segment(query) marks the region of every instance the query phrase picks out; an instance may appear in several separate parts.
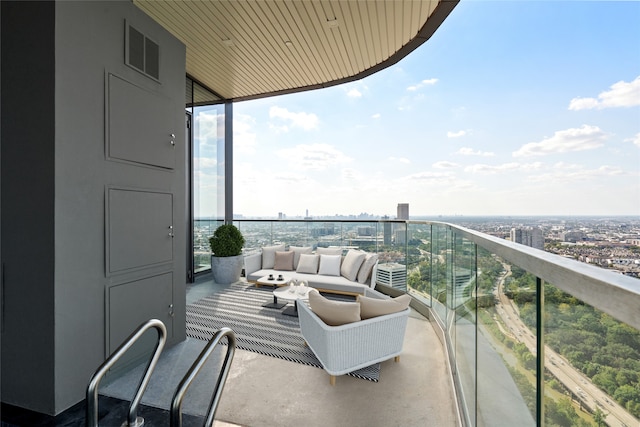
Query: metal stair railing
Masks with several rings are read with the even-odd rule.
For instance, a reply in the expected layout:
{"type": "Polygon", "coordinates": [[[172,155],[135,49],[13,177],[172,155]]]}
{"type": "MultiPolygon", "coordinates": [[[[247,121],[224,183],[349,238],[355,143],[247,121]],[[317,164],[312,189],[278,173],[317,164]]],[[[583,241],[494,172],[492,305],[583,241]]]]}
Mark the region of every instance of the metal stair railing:
{"type": "Polygon", "coordinates": [[[96,371],[92,377],[87,387],[86,400],[87,405],[86,414],[86,427],[98,427],[98,387],[100,382],[103,377],[113,366],[136,342],[148,329],[155,328],[158,333],[158,339],[152,356],[139,383],[138,388],[129,408],[128,417],[122,424],[123,427],[141,427],[144,423],[144,419],[137,416],[137,411],[140,401],[166,342],[167,333],[165,325],[162,321],[156,319],[152,319],[140,325],[136,331],[134,331],[96,371]]]}
{"type": "Polygon", "coordinates": [[[215,414],[219,402],[235,351],[236,343],[235,333],[229,328],[224,327],[217,331],[202,351],[185,376],[177,388],[171,403],[170,416],[170,427],[182,427],[182,402],[187,391],[193,381],[221,339],[226,336],[228,341],[227,350],[208,410],[204,426],[209,427],[213,426],[215,414]]]}

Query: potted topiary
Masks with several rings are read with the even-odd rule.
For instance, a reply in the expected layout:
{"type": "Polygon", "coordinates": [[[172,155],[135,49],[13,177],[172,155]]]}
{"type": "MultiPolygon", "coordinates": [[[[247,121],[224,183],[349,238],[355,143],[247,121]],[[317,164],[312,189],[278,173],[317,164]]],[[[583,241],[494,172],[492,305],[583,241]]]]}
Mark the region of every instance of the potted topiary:
{"type": "Polygon", "coordinates": [[[216,229],[213,236],[209,240],[212,253],[211,260],[211,265],[213,277],[215,282],[221,284],[230,284],[238,281],[242,272],[243,262],[242,250],[245,240],[238,228],[231,224],[223,224],[216,229]]]}

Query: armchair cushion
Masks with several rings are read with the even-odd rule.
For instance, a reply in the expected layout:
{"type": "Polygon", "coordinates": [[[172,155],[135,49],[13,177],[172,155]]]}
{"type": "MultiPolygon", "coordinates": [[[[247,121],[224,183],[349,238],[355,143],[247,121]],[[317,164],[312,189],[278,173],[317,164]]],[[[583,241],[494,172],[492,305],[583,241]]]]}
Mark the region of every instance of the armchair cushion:
{"type": "Polygon", "coordinates": [[[360,321],[360,304],[357,302],[352,302],[332,301],[322,296],[317,290],[314,289],[309,292],[309,304],[313,312],[328,325],[333,326],[337,326],[354,322],[360,321]]]}
{"type": "Polygon", "coordinates": [[[357,300],[360,304],[361,318],[366,319],[402,311],[408,307],[411,301],[411,297],[407,294],[404,294],[392,299],[387,299],[373,298],[361,295],[357,295],[357,300]]]}

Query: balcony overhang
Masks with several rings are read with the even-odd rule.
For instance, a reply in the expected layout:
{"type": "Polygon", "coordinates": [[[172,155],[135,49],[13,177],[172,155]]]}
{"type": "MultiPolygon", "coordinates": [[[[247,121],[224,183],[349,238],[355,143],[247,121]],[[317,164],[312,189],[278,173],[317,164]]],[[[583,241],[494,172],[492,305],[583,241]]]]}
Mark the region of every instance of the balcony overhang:
{"type": "Polygon", "coordinates": [[[238,101],[327,87],[360,79],[396,63],[430,38],[455,7],[460,0],[237,0],[179,1],[134,0],[134,4],[154,19],[186,45],[186,70],[188,75],[224,99],[238,101]]]}

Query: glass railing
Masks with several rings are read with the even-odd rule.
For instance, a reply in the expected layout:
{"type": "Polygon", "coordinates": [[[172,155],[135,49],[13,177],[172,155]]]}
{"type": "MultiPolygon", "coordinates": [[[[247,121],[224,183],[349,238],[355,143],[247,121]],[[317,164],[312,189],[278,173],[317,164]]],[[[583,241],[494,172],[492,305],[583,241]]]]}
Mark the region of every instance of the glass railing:
{"type": "Polygon", "coordinates": [[[380,269],[385,269],[391,282],[377,285],[383,290],[391,288],[411,294],[419,309],[425,309],[442,331],[454,382],[461,420],[468,426],[640,426],[640,280],[450,224],[418,221],[261,221],[243,220],[234,222],[245,236],[245,252],[259,251],[262,246],[283,243],[290,246],[341,247],[344,254],[350,247],[378,253],[380,269]]]}
{"type": "Polygon", "coordinates": [[[195,274],[201,273],[211,269],[211,251],[209,243],[209,239],[213,234],[216,228],[224,222],[220,220],[210,219],[195,219],[193,226],[193,261],[194,263],[193,270],[195,274]]]}

